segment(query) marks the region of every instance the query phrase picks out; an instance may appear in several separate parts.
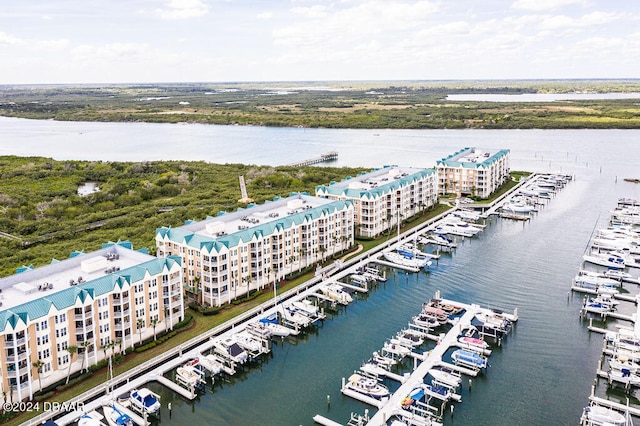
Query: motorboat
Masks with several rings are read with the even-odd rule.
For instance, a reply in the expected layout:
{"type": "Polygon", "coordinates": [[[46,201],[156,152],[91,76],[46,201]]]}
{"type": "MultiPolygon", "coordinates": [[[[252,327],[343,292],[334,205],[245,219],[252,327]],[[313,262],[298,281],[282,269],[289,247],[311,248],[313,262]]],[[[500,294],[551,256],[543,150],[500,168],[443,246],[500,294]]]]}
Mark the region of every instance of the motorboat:
{"type": "Polygon", "coordinates": [[[382,282],[386,281],[386,274],[373,267],[365,267],[363,274],[368,280],[373,281],[378,281],[382,282]]]}
{"type": "Polygon", "coordinates": [[[424,333],[418,332],[417,330],[405,329],[397,332],[396,338],[403,346],[410,347],[418,347],[424,343],[424,333]]]}
{"type": "Polygon", "coordinates": [[[417,386],[402,400],[401,405],[405,409],[413,405],[417,402],[421,400],[425,397],[425,390],[423,386],[417,386]]]}
{"type": "Polygon", "coordinates": [[[481,336],[490,336],[499,339],[510,332],[512,325],[511,321],[498,312],[491,311],[491,312],[484,311],[477,313],[471,321],[471,325],[476,329],[481,336]]]}
{"type": "Polygon", "coordinates": [[[631,274],[630,273],[619,270],[607,270],[603,272],[603,276],[617,280],[626,280],[631,279],[633,278],[631,274]]]}
{"type": "Polygon", "coordinates": [[[456,388],[460,385],[462,380],[460,373],[455,372],[454,370],[443,369],[432,369],[427,372],[432,376],[434,380],[438,382],[446,385],[452,388],[456,388]]]}
{"type": "Polygon", "coordinates": [[[610,408],[594,404],[583,409],[583,413],[581,417],[581,425],[622,426],[631,426],[628,416],[610,408]]]}
{"type": "Polygon", "coordinates": [[[348,379],[345,385],[345,389],[349,389],[369,397],[379,400],[389,396],[389,389],[377,380],[377,379],[369,377],[357,373],[353,373],[348,379]]]}
{"type": "Polygon", "coordinates": [[[320,287],[320,291],[326,296],[338,303],[343,305],[347,305],[353,301],[353,297],[346,291],[345,291],[343,286],[335,282],[330,282],[320,287]]]}
{"type": "Polygon", "coordinates": [[[180,384],[189,389],[193,391],[198,390],[203,390],[206,383],[204,376],[204,372],[196,369],[194,365],[184,364],[186,365],[181,366],[176,369],[176,381],[180,384]]]}
{"type": "Polygon", "coordinates": [[[245,330],[234,334],[233,337],[237,344],[250,353],[256,354],[263,351],[262,345],[259,339],[255,336],[245,330]]]}
{"type": "Polygon", "coordinates": [[[267,340],[271,338],[272,334],[270,330],[265,326],[265,324],[259,321],[255,321],[253,322],[249,322],[246,324],[245,331],[254,337],[260,340],[267,340]]]}
{"type": "Polygon", "coordinates": [[[389,370],[389,365],[385,363],[380,363],[376,361],[373,358],[368,361],[363,363],[360,368],[361,371],[367,375],[375,377],[381,376],[386,374],[389,370]]]}
{"type": "Polygon", "coordinates": [[[470,210],[464,209],[458,209],[454,211],[453,210],[452,214],[464,220],[470,221],[474,221],[474,222],[480,219],[481,218],[481,214],[470,210]]]}
{"type": "Polygon", "coordinates": [[[265,328],[269,330],[272,336],[276,336],[285,337],[291,334],[291,329],[282,325],[278,321],[277,314],[274,313],[266,317],[260,319],[259,323],[263,324],[265,328]]]}
{"type": "Polygon", "coordinates": [[[468,336],[462,336],[458,338],[458,343],[465,348],[474,350],[483,351],[488,349],[489,345],[486,341],[476,337],[468,336]]]}
{"type": "Polygon", "coordinates": [[[527,203],[520,200],[511,199],[505,203],[500,207],[503,211],[515,213],[529,213],[535,211],[535,207],[532,205],[527,203]]]}
{"type": "Polygon", "coordinates": [[[246,351],[236,342],[234,338],[230,337],[220,337],[214,340],[214,349],[217,354],[238,364],[244,364],[248,359],[248,355],[246,351]]]}
{"type": "Polygon", "coordinates": [[[640,352],[640,336],[636,335],[634,331],[622,328],[621,328],[616,332],[607,332],[605,335],[605,340],[609,343],[615,348],[624,350],[633,353],[640,352]]]}
{"type": "Polygon", "coordinates": [[[582,287],[588,288],[611,287],[616,287],[620,285],[619,281],[613,278],[604,275],[600,273],[588,271],[580,270],[574,279],[575,285],[582,287]]]}
{"type": "Polygon", "coordinates": [[[628,368],[624,368],[620,370],[616,370],[612,369],[607,372],[607,376],[609,380],[622,384],[626,386],[640,386],[640,376],[633,373],[628,368]]]}
{"type": "Polygon", "coordinates": [[[475,369],[482,369],[488,367],[488,362],[487,358],[481,355],[476,352],[463,349],[458,349],[453,352],[451,356],[455,363],[461,365],[475,369]]]}
{"type": "Polygon", "coordinates": [[[454,248],[458,246],[452,239],[448,238],[443,234],[434,233],[424,237],[419,237],[418,242],[425,244],[432,244],[440,246],[450,248],[454,248]]]}
{"type": "Polygon", "coordinates": [[[200,358],[200,365],[204,367],[211,375],[215,375],[219,374],[223,371],[223,367],[221,362],[216,356],[212,354],[208,354],[200,358]]]}
{"type": "Polygon", "coordinates": [[[294,301],[288,306],[289,310],[309,318],[311,322],[315,322],[326,317],[325,313],[322,313],[319,307],[315,305],[308,299],[304,299],[302,300],[294,301]]]}
{"type": "Polygon", "coordinates": [[[446,302],[440,299],[432,299],[422,306],[428,306],[440,309],[448,316],[455,315],[459,314],[463,309],[462,307],[454,305],[450,303],[446,303],[446,302]]]}
{"type": "Polygon", "coordinates": [[[625,261],[622,257],[608,253],[600,253],[595,252],[583,255],[583,260],[587,262],[612,269],[624,269],[626,265],[625,266],[625,261]]]}
{"type": "Polygon", "coordinates": [[[448,401],[451,397],[452,392],[450,388],[446,386],[438,384],[432,384],[425,384],[423,385],[426,395],[431,398],[435,398],[444,401],[448,401]]]}
{"type": "Polygon", "coordinates": [[[159,412],[160,408],[160,396],[147,388],[141,388],[130,391],[130,407],[142,414],[155,414],[159,412]]]}
{"type": "Polygon", "coordinates": [[[601,314],[612,312],[615,308],[615,307],[619,302],[612,297],[611,295],[607,294],[598,294],[598,296],[594,298],[587,298],[583,304],[583,311],[592,313],[601,314]]]}
{"type": "Polygon", "coordinates": [[[433,232],[437,234],[447,234],[460,236],[467,237],[472,237],[480,231],[477,228],[465,227],[461,225],[456,225],[449,223],[443,223],[435,228],[434,228],[433,232]]]}
{"type": "Polygon", "coordinates": [[[622,354],[615,354],[609,361],[609,365],[612,370],[619,370],[621,371],[625,369],[636,375],[640,375],[640,364],[632,358],[622,354]]]}
{"type": "Polygon", "coordinates": [[[82,416],[78,419],[77,424],[79,426],[107,426],[102,421],[105,417],[95,411],[89,411],[91,412],[83,413],[82,416]]]}
{"type": "Polygon", "coordinates": [[[130,416],[125,413],[121,411],[113,404],[104,405],[102,408],[105,418],[110,426],[134,426],[134,423],[130,416]]]}
{"type": "Polygon", "coordinates": [[[383,353],[387,353],[400,358],[403,358],[407,356],[411,353],[411,349],[407,346],[403,346],[398,339],[393,338],[383,344],[383,353]]]}
{"type": "Polygon", "coordinates": [[[424,329],[430,329],[435,328],[440,326],[441,324],[435,316],[427,314],[421,313],[413,317],[412,318],[412,323],[424,329]]]}
{"type": "Polygon", "coordinates": [[[421,314],[432,316],[442,325],[446,324],[449,320],[448,315],[443,309],[427,304],[425,304],[422,309],[421,314]]]}

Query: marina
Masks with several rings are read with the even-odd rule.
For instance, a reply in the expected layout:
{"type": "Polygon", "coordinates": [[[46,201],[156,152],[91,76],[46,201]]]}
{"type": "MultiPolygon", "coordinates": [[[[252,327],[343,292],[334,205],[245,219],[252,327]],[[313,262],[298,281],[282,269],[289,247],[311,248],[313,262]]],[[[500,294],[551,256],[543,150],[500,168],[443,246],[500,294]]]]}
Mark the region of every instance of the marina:
{"type": "MultiPolygon", "coordinates": [[[[585,242],[600,211],[621,196],[638,198],[640,194],[615,177],[633,172],[611,152],[603,152],[597,148],[610,139],[634,156],[637,150],[627,139],[635,139],[634,132],[598,131],[487,131],[481,132],[437,131],[430,133],[436,144],[428,149],[439,155],[452,136],[459,143],[513,148],[514,155],[513,167],[528,170],[552,170],[575,174],[575,184],[570,185],[531,220],[522,222],[488,219],[485,231],[472,239],[454,238],[457,249],[439,259],[438,265],[428,273],[407,274],[394,268],[380,267],[387,275],[387,281],[359,297],[343,311],[332,313],[316,329],[301,334],[295,346],[286,342],[273,345],[271,354],[260,364],[260,371],[249,374],[243,368],[230,378],[220,380],[196,401],[184,400],[158,383],[150,382],[148,386],[162,396],[163,424],[167,419],[166,403],[172,403],[173,417],[169,424],[250,424],[259,418],[270,424],[310,424],[314,412],[336,419],[343,425],[353,412],[363,413],[366,408],[349,398],[342,399],[339,393],[340,377],[351,369],[359,367],[381,344],[365,330],[376,327],[376,335],[390,336],[406,326],[407,320],[420,309],[420,304],[438,288],[451,299],[488,306],[521,307],[521,323],[516,333],[502,345],[509,351],[493,350],[488,380],[474,378],[473,393],[462,387],[464,404],[456,405],[455,424],[474,424],[480,415],[487,423],[577,424],[588,400],[602,346],[575,317],[582,304],[582,296],[567,299],[567,284],[575,274],[585,242]],[[539,383],[557,383],[563,398],[547,398],[548,389],[539,383]],[[320,376],[304,366],[311,362],[324,372],[320,376]],[[252,394],[262,395],[250,404],[239,404],[252,394]],[[302,376],[313,386],[297,383],[302,376]],[[557,152],[557,146],[566,147],[567,152],[557,152]],[[537,407],[544,406],[549,408],[542,413],[537,407]],[[331,395],[330,411],[327,402],[327,395],[331,395]],[[582,347],[579,354],[570,347],[582,347]],[[337,346],[337,341],[351,344],[337,346]],[[380,310],[388,314],[381,318],[380,310]]],[[[413,150],[405,157],[395,149],[398,137],[403,138],[403,148],[425,132],[383,131],[375,141],[386,145],[372,147],[366,131],[354,131],[346,144],[342,132],[255,128],[252,132],[294,136],[296,145],[308,146],[307,141],[330,134],[345,145],[336,164],[362,164],[380,153],[400,163],[407,163],[419,153],[428,157],[433,153],[413,150]]],[[[294,149],[270,150],[272,157],[246,160],[246,153],[257,149],[243,149],[243,158],[217,157],[212,161],[270,161],[274,164],[295,160],[294,149]]],[[[600,385],[595,388],[594,396],[624,408],[626,395],[610,391],[600,385]]],[[[152,127],[162,129],[162,133],[181,131],[179,126],[139,126],[147,135],[152,127]]],[[[595,318],[594,324],[615,330],[617,322],[612,318],[604,324],[595,318]]],[[[633,314],[634,308],[622,304],[622,314],[633,314]]],[[[116,148],[115,153],[126,153],[130,161],[134,152],[116,148]]],[[[639,404],[633,393],[629,397],[631,406],[639,404]]],[[[249,129],[231,128],[234,133],[244,133],[249,129]]],[[[128,140],[127,135],[108,140],[128,140]]],[[[78,126],[74,123],[60,123],[64,126],[78,126]]],[[[100,152],[98,159],[110,158],[100,152]]],[[[625,286],[632,294],[635,288],[625,286]]],[[[450,422],[448,414],[442,421],[450,422]]],[[[108,124],[99,127],[119,127],[108,124]]]]}

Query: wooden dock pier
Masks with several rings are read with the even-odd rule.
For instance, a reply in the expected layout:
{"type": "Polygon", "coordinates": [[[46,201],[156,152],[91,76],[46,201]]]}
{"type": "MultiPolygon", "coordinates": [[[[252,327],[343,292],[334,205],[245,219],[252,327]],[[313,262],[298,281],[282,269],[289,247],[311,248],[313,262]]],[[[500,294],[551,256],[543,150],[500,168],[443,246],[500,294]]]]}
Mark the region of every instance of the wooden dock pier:
{"type": "Polygon", "coordinates": [[[329,151],[322,154],[318,157],[316,157],[288,164],[286,165],[295,167],[304,166],[337,160],[338,156],[338,151],[329,151]]]}

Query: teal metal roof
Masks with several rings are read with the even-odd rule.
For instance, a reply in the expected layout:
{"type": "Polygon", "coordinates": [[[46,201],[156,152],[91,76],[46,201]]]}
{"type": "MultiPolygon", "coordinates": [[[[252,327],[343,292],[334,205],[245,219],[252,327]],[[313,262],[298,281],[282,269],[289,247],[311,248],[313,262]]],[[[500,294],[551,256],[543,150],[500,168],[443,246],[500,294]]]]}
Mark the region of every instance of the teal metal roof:
{"type": "Polygon", "coordinates": [[[254,239],[262,239],[268,236],[304,222],[305,220],[310,221],[335,212],[340,211],[353,204],[349,201],[336,201],[320,206],[316,207],[263,223],[219,237],[214,237],[182,228],[178,228],[164,227],[156,229],[156,235],[181,244],[184,243],[189,246],[201,250],[205,249],[210,253],[217,252],[237,246],[242,242],[246,243],[254,239]]]}
{"type": "Polygon", "coordinates": [[[363,189],[351,188],[334,184],[330,185],[320,185],[316,187],[316,193],[342,196],[353,199],[364,199],[362,198],[375,199],[424,179],[427,177],[436,173],[435,169],[423,169],[418,172],[396,179],[372,189],[363,189]]]}
{"type": "Polygon", "coordinates": [[[509,149],[503,149],[498,151],[481,162],[461,161],[456,160],[465,154],[471,152],[476,149],[473,147],[466,147],[461,150],[456,152],[445,158],[436,162],[437,166],[455,167],[474,168],[485,168],[511,153],[509,149]]]}
{"type": "Polygon", "coordinates": [[[166,258],[156,258],[111,274],[100,277],[82,284],[53,293],[49,293],[44,297],[0,311],[0,332],[4,332],[9,324],[13,329],[19,321],[27,323],[49,315],[52,305],[59,311],[73,307],[78,299],[83,303],[89,298],[93,299],[111,292],[116,288],[121,289],[125,283],[133,283],[143,279],[147,271],[152,275],[159,274],[165,266],[168,270],[175,264],[181,264],[181,258],[177,256],[170,256],[166,258]]]}

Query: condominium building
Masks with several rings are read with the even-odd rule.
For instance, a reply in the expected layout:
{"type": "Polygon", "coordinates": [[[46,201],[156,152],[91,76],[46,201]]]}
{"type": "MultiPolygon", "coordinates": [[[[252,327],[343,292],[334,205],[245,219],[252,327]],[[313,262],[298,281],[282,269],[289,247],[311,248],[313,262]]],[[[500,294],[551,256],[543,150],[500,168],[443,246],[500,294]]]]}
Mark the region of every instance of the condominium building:
{"type": "Polygon", "coordinates": [[[509,179],[510,168],[509,163],[510,150],[504,149],[494,152],[467,147],[441,160],[437,161],[436,165],[438,180],[438,194],[453,193],[460,195],[472,195],[487,198],[501,185],[509,179]]]}
{"type": "Polygon", "coordinates": [[[158,258],[114,244],[108,244],[100,250],[85,254],[81,253],[71,258],[34,269],[28,268],[24,271],[0,280],[0,390],[15,402],[32,397],[34,392],[62,380],[70,374],[95,364],[116,351],[121,351],[174,325],[184,318],[182,282],[182,270],[179,258],[158,258]]]}
{"type": "Polygon", "coordinates": [[[396,226],[398,222],[414,215],[420,211],[434,205],[437,201],[436,173],[434,169],[423,169],[393,166],[383,168],[335,183],[316,187],[316,195],[334,200],[348,200],[354,203],[356,232],[359,236],[368,237],[374,237],[391,228],[396,226]]]}
{"type": "Polygon", "coordinates": [[[231,213],[225,213],[176,228],[164,227],[156,230],[157,257],[176,255],[181,257],[185,287],[201,303],[213,306],[220,306],[254,289],[263,288],[287,273],[299,270],[353,245],[353,205],[349,202],[336,202],[303,194],[295,194],[285,198],[278,198],[260,205],[250,204],[248,208],[231,213]]]}

